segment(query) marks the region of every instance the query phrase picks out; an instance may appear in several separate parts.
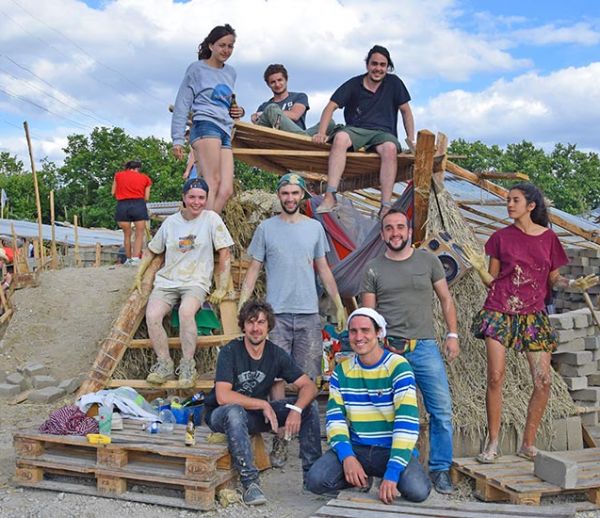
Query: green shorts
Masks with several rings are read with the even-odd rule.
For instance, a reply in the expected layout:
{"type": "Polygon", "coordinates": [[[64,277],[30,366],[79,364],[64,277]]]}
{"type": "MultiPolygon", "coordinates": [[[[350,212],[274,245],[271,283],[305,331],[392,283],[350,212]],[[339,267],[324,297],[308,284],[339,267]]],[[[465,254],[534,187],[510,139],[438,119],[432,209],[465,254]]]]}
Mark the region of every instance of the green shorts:
{"type": "Polygon", "coordinates": [[[398,152],[401,152],[401,145],[397,138],[393,134],[380,130],[367,129],[350,126],[342,126],[336,130],[332,136],[336,133],[340,131],[347,133],[350,138],[352,143],[352,147],[354,151],[364,148],[368,151],[371,151],[377,145],[387,142],[392,142],[396,145],[398,152]]]}

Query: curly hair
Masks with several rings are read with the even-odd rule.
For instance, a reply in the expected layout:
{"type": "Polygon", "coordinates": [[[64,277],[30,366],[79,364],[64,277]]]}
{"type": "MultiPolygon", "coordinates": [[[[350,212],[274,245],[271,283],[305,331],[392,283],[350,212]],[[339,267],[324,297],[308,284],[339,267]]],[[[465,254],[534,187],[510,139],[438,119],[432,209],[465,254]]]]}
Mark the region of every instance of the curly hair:
{"type": "Polygon", "coordinates": [[[244,329],[244,324],[250,320],[256,318],[262,312],[267,319],[268,325],[268,330],[270,331],[274,328],[275,322],[275,315],[272,306],[267,302],[262,300],[250,299],[244,303],[239,312],[238,317],[238,325],[240,329],[244,329]]]}
{"type": "Polygon", "coordinates": [[[284,65],[280,64],[270,64],[265,70],[263,76],[264,80],[268,85],[268,80],[270,76],[277,73],[281,73],[284,77],[287,82],[288,78],[288,73],[284,65]]]}

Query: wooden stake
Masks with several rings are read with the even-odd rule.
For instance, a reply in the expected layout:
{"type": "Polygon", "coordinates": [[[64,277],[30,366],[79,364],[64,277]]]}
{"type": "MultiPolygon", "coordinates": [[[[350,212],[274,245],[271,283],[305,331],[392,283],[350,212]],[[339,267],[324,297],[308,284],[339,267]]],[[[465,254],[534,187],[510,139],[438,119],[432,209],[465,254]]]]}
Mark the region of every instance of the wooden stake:
{"type": "MultiPolygon", "coordinates": [[[[14,273],[16,274],[20,273],[21,269],[21,264],[19,254],[18,256],[17,238],[13,222],[11,223],[11,227],[13,255],[14,259],[13,260],[13,265],[14,273]]],[[[29,252],[25,250],[25,262],[27,265],[27,253],[29,252]]]]}
{"type": "Polygon", "coordinates": [[[40,195],[32,148],[28,125],[27,121],[24,121],[23,124],[25,132],[28,148],[34,185],[36,203],[38,230],[38,244],[40,248],[37,257],[37,265],[39,271],[43,266],[44,253],[43,248],[42,217],[40,195]]]}
{"type": "Polygon", "coordinates": [[[58,258],[56,242],[55,229],[55,215],[54,196],[54,192],[52,189],[50,192],[50,203],[51,225],[51,267],[53,270],[58,268],[58,258]]]}
{"type": "Polygon", "coordinates": [[[78,216],[74,214],[74,238],[75,242],[74,249],[75,263],[77,267],[81,267],[82,266],[82,262],[79,253],[78,229],[78,216]]]}
{"type": "Polygon", "coordinates": [[[97,242],[96,244],[95,251],[95,258],[94,267],[99,267],[101,264],[101,244],[97,242]]]}

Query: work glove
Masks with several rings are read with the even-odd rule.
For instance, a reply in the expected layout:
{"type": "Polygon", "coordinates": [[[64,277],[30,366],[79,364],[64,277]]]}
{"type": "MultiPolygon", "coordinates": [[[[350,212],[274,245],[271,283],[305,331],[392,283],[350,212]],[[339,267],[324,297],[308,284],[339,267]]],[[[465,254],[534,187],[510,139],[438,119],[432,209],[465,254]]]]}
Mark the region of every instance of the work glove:
{"type": "Polygon", "coordinates": [[[336,309],[336,317],[337,323],[336,330],[339,334],[344,330],[346,326],[347,316],[346,311],[344,307],[339,294],[334,297],[334,302],[336,309]]]}
{"type": "Polygon", "coordinates": [[[217,278],[216,283],[217,284],[215,290],[209,295],[208,300],[211,304],[215,305],[219,305],[227,295],[230,282],[230,269],[226,268],[224,271],[220,272],[217,278]]]}
{"type": "Polygon", "coordinates": [[[487,269],[487,262],[484,254],[478,252],[469,245],[465,245],[463,248],[465,258],[472,266],[477,272],[484,283],[484,284],[488,285],[494,280],[492,276],[487,269]]]}
{"type": "Polygon", "coordinates": [[[591,274],[586,276],[575,279],[569,280],[569,287],[576,289],[580,291],[586,291],[600,282],[600,278],[596,274],[591,274]]]}

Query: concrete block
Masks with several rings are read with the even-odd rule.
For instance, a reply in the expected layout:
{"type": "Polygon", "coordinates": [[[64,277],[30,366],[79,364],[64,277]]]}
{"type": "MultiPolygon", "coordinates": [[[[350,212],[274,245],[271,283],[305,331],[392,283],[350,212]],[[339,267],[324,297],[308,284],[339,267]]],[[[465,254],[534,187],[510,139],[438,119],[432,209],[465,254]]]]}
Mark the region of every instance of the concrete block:
{"type": "Polygon", "coordinates": [[[600,387],[596,387],[592,386],[584,389],[572,391],[571,394],[572,399],[578,401],[583,401],[600,402],[600,387]]]}
{"type": "Polygon", "coordinates": [[[551,445],[551,449],[557,451],[562,451],[567,450],[568,443],[567,442],[567,433],[566,418],[561,419],[555,419],[553,423],[553,435],[551,445]]]}
{"type": "Polygon", "coordinates": [[[569,265],[578,266],[589,266],[589,258],[585,257],[573,257],[570,261],[569,265]]]}
{"type": "Polygon", "coordinates": [[[534,462],[534,474],[539,478],[545,481],[559,486],[565,489],[571,489],[576,487],[578,474],[578,466],[576,462],[566,459],[561,453],[542,451],[540,450],[536,456],[534,462]]]}
{"type": "Polygon", "coordinates": [[[573,316],[573,321],[574,327],[578,329],[581,328],[587,328],[589,325],[589,314],[577,312],[573,316]]]}
{"type": "Polygon", "coordinates": [[[21,390],[24,390],[27,386],[27,381],[25,377],[21,374],[19,373],[11,373],[13,374],[9,374],[6,378],[6,382],[10,384],[17,385],[19,386],[21,390]]]}
{"type": "Polygon", "coordinates": [[[585,376],[596,373],[598,369],[597,361],[586,365],[576,366],[569,365],[565,363],[559,363],[558,370],[561,375],[565,377],[576,377],[585,376]]]}
{"type": "Polygon", "coordinates": [[[582,433],[581,420],[579,416],[575,416],[566,418],[567,426],[567,434],[568,450],[578,450],[583,449],[583,442],[582,433]]]}
{"type": "Polygon", "coordinates": [[[587,427],[594,427],[598,426],[599,423],[598,418],[598,412],[591,412],[589,413],[581,414],[580,416],[582,424],[586,426],[587,427]]]}
{"type": "Polygon", "coordinates": [[[65,391],[55,386],[50,386],[38,390],[34,390],[29,396],[29,401],[37,403],[50,403],[55,401],[59,399],[65,395],[65,391]]]}
{"type": "Polygon", "coordinates": [[[556,330],[566,330],[573,329],[573,319],[569,313],[564,313],[562,314],[557,314],[549,315],[550,322],[556,330]]]}
{"type": "Polygon", "coordinates": [[[25,376],[32,377],[38,375],[44,375],[48,373],[48,368],[44,364],[40,363],[29,363],[23,368],[22,372],[25,376]]]}
{"type": "Polygon", "coordinates": [[[588,385],[589,386],[600,386],[600,373],[594,373],[596,374],[591,374],[586,377],[588,385]]]}
{"type": "Polygon", "coordinates": [[[588,377],[584,376],[578,377],[564,377],[563,379],[570,390],[580,390],[588,387],[588,377]]]}
{"type": "Polygon", "coordinates": [[[600,258],[600,249],[598,248],[587,248],[585,249],[577,250],[577,256],[581,257],[596,258],[600,258]]]}
{"type": "Polygon", "coordinates": [[[5,383],[7,375],[6,371],[2,370],[0,370],[0,383],[5,383]]]}
{"type": "Polygon", "coordinates": [[[63,380],[58,386],[59,388],[65,391],[66,394],[71,394],[77,390],[81,385],[81,379],[78,377],[74,378],[63,380]]]}
{"type": "Polygon", "coordinates": [[[33,388],[38,389],[57,385],[57,381],[54,377],[45,375],[37,375],[32,377],[32,384],[33,388]]]}
{"type": "Polygon", "coordinates": [[[566,352],[574,352],[581,351],[585,350],[585,343],[583,338],[578,338],[566,343],[559,343],[555,352],[555,354],[566,352]]]}
{"type": "Polygon", "coordinates": [[[16,395],[20,393],[21,389],[19,385],[11,384],[7,383],[4,383],[0,384],[0,397],[11,397],[16,395]]]}
{"type": "Polygon", "coordinates": [[[591,351],[578,351],[576,352],[566,352],[553,355],[553,361],[557,361],[561,363],[578,366],[587,364],[593,362],[593,355],[591,351]]]}
{"type": "Polygon", "coordinates": [[[593,266],[589,265],[588,266],[584,266],[582,267],[583,275],[586,275],[597,274],[598,270],[596,265],[593,266]]]}
{"type": "Polygon", "coordinates": [[[592,336],[588,336],[584,338],[585,348],[587,350],[596,350],[600,349],[600,335],[596,335],[592,336]]]}

